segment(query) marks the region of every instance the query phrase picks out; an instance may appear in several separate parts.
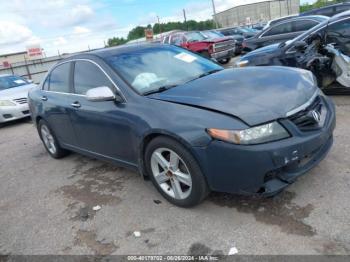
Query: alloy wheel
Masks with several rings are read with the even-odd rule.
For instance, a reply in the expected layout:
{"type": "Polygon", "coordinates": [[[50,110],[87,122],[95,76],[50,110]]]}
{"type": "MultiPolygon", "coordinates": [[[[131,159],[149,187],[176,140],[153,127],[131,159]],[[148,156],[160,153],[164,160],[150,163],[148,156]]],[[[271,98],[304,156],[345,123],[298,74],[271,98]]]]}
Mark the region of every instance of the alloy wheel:
{"type": "Polygon", "coordinates": [[[155,180],[163,191],[171,197],[175,199],[186,199],[190,195],[192,188],[192,178],[188,168],[185,163],[179,155],[170,149],[166,148],[159,148],[153,152],[151,158],[151,167],[153,175],[155,180]]]}
{"type": "Polygon", "coordinates": [[[55,154],[57,150],[56,147],[55,143],[54,138],[50,131],[46,125],[42,125],[41,128],[41,135],[44,143],[46,147],[51,154],[55,154]]]}

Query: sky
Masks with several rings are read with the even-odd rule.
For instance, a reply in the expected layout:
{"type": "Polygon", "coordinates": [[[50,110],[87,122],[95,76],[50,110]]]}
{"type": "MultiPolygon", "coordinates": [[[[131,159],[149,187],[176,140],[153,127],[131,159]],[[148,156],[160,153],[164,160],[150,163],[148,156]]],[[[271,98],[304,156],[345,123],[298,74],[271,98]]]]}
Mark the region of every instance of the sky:
{"type": "MultiPolygon", "coordinates": [[[[186,10],[187,18],[199,21],[213,18],[211,0],[0,0],[0,54],[25,51],[27,46],[40,44],[47,56],[84,50],[103,47],[108,38],[115,37],[126,37],[129,31],[136,26],[156,23],[158,15],[161,22],[176,21],[183,21],[182,9],[186,10]]],[[[215,0],[216,8],[218,12],[237,5],[258,2],[263,0],[215,0]]],[[[301,4],[307,2],[311,3],[315,0],[301,0],[301,4]]]]}

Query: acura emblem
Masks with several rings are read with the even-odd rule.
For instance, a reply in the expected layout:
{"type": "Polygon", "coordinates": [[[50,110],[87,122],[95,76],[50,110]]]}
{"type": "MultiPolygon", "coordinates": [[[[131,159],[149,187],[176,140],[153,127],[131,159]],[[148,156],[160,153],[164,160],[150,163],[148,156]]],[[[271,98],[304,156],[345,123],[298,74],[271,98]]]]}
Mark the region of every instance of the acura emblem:
{"type": "Polygon", "coordinates": [[[321,116],[319,112],[315,110],[314,109],[311,113],[313,118],[314,118],[315,122],[319,123],[321,119],[321,116]]]}

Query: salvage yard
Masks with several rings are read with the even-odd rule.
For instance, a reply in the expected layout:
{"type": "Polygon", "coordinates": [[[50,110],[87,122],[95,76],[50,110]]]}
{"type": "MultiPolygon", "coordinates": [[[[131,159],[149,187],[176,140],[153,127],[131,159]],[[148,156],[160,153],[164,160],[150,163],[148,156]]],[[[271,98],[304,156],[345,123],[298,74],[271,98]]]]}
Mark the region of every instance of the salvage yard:
{"type": "Polygon", "coordinates": [[[350,134],[348,129],[350,125],[350,97],[335,96],[337,115],[337,127],[335,131],[335,143],[328,157],[314,169],[276,197],[268,199],[257,199],[226,194],[212,193],[204,203],[194,208],[186,209],[176,207],[164,200],[149,181],[145,181],[136,173],[76,154],[72,154],[61,160],[54,160],[47,154],[32,123],[28,120],[20,121],[8,124],[0,129],[0,254],[227,254],[232,247],[236,247],[239,254],[350,254],[350,202],[350,134]],[[94,211],[92,207],[101,206],[100,210],[94,211]],[[135,231],[141,232],[139,238],[134,235],[135,231]]]}

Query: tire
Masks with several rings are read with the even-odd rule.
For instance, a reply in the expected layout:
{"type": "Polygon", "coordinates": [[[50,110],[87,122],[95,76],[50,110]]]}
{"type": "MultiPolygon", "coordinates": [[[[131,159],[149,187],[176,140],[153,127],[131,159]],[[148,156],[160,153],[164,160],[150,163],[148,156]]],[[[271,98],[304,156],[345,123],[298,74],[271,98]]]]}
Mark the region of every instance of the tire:
{"type": "Polygon", "coordinates": [[[228,64],[229,63],[231,59],[229,58],[225,59],[219,61],[221,65],[222,64],[228,64]]]}
{"type": "Polygon", "coordinates": [[[211,59],[211,57],[208,51],[204,51],[200,52],[200,55],[204,57],[204,58],[211,59]]]}
{"type": "Polygon", "coordinates": [[[48,124],[45,120],[40,120],[38,124],[38,131],[40,138],[41,139],[43,143],[45,148],[52,158],[59,159],[64,157],[70,153],[66,150],[60,147],[59,143],[56,137],[52,131],[48,124]]]}
{"type": "Polygon", "coordinates": [[[197,205],[203,201],[210,192],[205,179],[197,162],[192,155],[186,148],[176,141],[167,137],[160,136],[152,140],[146,148],[145,157],[145,165],[147,173],[152,181],[154,185],[163,197],[173,204],[182,207],[189,207],[197,205]],[[167,163],[169,169],[161,167],[166,165],[163,163],[167,163]],[[159,156],[163,157],[161,161],[159,161],[159,156]],[[179,163],[173,165],[170,163],[179,163]],[[176,157],[178,157],[178,161],[176,161],[176,157]],[[180,194],[179,187],[181,191],[180,194]]]}

